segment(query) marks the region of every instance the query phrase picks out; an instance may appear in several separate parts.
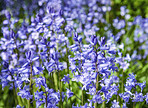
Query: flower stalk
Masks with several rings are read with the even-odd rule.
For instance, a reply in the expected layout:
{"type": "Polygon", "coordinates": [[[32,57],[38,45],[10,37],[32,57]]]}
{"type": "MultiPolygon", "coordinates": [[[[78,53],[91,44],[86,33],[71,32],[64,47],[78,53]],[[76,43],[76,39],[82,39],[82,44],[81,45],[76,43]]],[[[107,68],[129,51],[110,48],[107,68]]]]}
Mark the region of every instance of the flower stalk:
{"type": "MultiPolygon", "coordinates": [[[[29,85],[30,89],[30,94],[32,94],[32,90],[31,92],[32,88],[32,70],[33,72],[32,67],[32,61],[30,64],[30,81],[29,85]]],[[[29,99],[28,102],[28,108],[32,108],[30,107],[31,105],[30,106],[31,99],[29,99]]]]}

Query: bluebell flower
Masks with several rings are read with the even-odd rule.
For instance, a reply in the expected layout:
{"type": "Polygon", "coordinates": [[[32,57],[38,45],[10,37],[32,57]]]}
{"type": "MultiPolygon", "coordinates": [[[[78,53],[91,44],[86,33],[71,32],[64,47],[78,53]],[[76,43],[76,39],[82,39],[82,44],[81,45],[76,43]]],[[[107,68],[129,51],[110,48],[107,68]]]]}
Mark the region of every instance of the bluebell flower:
{"type": "Polygon", "coordinates": [[[93,100],[95,104],[97,102],[99,104],[103,103],[104,100],[103,100],[101,95],[99,93],[98,95],[94,95],[92,100],[93,100]]]}
{"type": "Polygon", "coordinates": [[[96,36],[94,35],[92,35],[91,40],[92,45],[96,46],[94,45],[96,45],[98,41],[96,36]]]}
{"type": "Polygon", "coordinates": [[[111,4],[111,0],[101,0],[98,2],[101,2],[101,4],[108,5],[109,5],[111,4]]]}
{"type": "Polygon", "coordinates": [[[128,108],[126,105],[126,103],[123,103],[123,104],[122,108],[128,108]]]}
{"type": "Polygon", "coordinates": [[[95,95],[96,91],[96,87],[94,85],[89,87],[89,92],[86,92],[86,93],[91,95],[95,95]]]}
{"type": "Polygon", "coordinates": [[[137,84],[137,80],[135,79],[135,75],[133,73],[128,75],[130,76],[128,77],[125,85],[125,89],[128,91],[132,91],[130,90],[135,87],[137,84]]]}
{"type": "Polygon", "coordinates": [[[42,85],[45,89],[47,88],[46,79],[43,77],[38,77],[40,78],[36,78],[35,81],[36,87],[40,87],[38,88],[40,89],[42,85]]]}
{"type": "Polygon", "coordinates": [[[131,94],[129,92],[125,92],[118,95],[124,100],[124,102],[128,103],[131,96],[131,94]]]}
{"type": "Polygon", "coordinates": [[[44,68],[40,67],[33,66],[33,75],[38,75],[44,72],[41,72],[44,70],[42,69],[44,68]]]}
{"type": "Polygon", "coordinates": [[[56,107],[56,106],[60,100],[60,93],[58,92],[54,93],[54,92],[48,95],[50,96],[47,98],[47,103],[48,101],[47,107],[56,107]]]}
{"type": "Polygon", "coordinates": [[[148,104],[148,92],[145,96],[146,104],[148,104]]]}
{"type": "Polygon", "coordinates": [[[37,14],[35,19],[37,23],[38,22],[42,22],[43,20],[41,15],[37,14]]]}
{"type": "Polygon", "coordinates": [[[127,53],[127,57],[122,57],[122,53],[120,52],[118,52],[119,57],[116,57],[116,62],[119,63],[121,69],[125,70],[128,69],[129,65],[128,61],[129,63],[131,59],[127,53]]]}
{"type": "Polygon", "coordinates": [[[78,103],[77,106],[74,106],[74,102],[72,105],[72,108],[79,108],[78,103]]]}
{"type": "Polygon", "coordinates": [[[136,92],[133,97],[132,103],[133,102],[143,102],[144,97],[142,93],[138,93],[136,92]]]}
{"type": "MultiPolygon", "coordinates": [[[[87,90],[93,87],[90,85],[94,84],[92,83],[96,81],[96,73],[92,72],[84,72],[82,73],[81,74],[79,81],[80,82],[83,84],[82,90],[87,90]]],[[[91,94],[93,93],[92,91],[91,94]]],[[[89,91],[90,93],[90,90],[89,91]]]]}
{"type": "Polygon", "coordinates": [[[121,29],[125,27],[125,21],[124,20],[114,19],[113,22],[113,26],[117,29],[121,29]]]}
{"type": "Polygon", "coordinates": [[[29,90],[24,89],[20,89],[20,92],[18,92],[18,96],[21,96],[23,98],[28,99],[26,100],[32,99],[33,95],[31,95],[29,90]]]}
{"type": "Polygon", "coordinates": [[[115,100],[113,100],[111,108],[120,108],[119,104],[120,103],[115,100]]]}
{"type": "Polygon", "coordinates": [[[146,81],[142,82],[144,83],[138,83],[139,87],[140,85],[141,91],[141,93],[146,85],[146,81]]]}
{"type": "Polygon", "coordinates": [[[17,105],[16,108],[24,108],[24,106],[22,107],[19,105],[17,105]]]}
{"type": "Polygon", "coordinates": [[[1,78],[2,89],[4,89],[4,87],[9,85],[11,87],[8,89],[13,89],[11,88],[16,87],[15,83],[16,79],[14,75],[15,74],[17,73],[17,68],[15,69],[10,66],[6,61],[3,61],[3,67],[1,71],[0,80],[1,78]]]}
{"type": "Polygon", "coordinates": [[[18,69],[18,75],[20,76],[20,80],[19,78],[18,80],[26,82],[29,82],[29,79],[30,69],[26,68],[23,67],[23,68],[18,69]]]}
{"type": "Polygon", "coordinates": [[[7,61],[3,61],[3,67],[4,69],[8,69],[9,67],[9,63],[8,65],[7,61]]]}
{"type": "Polygon", "coordinates": [[[119,78],[115,76],[111,76],[108,80],[108,78],[104,78],[101,82],[101,84],[100,84],[102,88],[101,87],[101,92],[104,93],[104,97],[107,101],[107,103],[108,103],[113,95],[117,95],[117,93],[119,89],[117,85],[115,84],[119,82],[119,78]]]}
{"type": "Polygon", "coordinates": [[[82,106],[80,104],[80,107],[79,107],[77,103],[77,106],[73,106],[72,104],[72,108],[88,108],[90,107],[91,108],[95,108],[91,106],[91,107],[88,105],[88,103],[84,103],[86,104],[82,106]]]}
{"type": "Polygon", "coordinates": [[[126,9],[126,6],[121,6],[120,9],[121,13],[120,11],[121,16],[125,16],[126,13],[128,13],[128,9],[126,9]]]}
{"type": "Polygon", "coordinates": [[[71,89],[70,91],[67,87],[66,89],[67,89],[66,93],[67,99],[68,99],[74,95],[72,91],[71,93],[71,89]]]}
{"type": "Polygon", "coordinates": [[[69,74],[66,75],[68,76],[64,75],[63,79],[60,80],[65,82],[63,83],[66,84],[66,81],[69,85],[69,81],[71,78],[70,79],[69,74]]]}
{"type": "Polygon", "coordinates": [[[34,93],[36,102],[36,107],[38,108],[41,104],[45,103],[45,96],[43,94],[45,93],[42,91],[40,92],[38,91],[34,93]]]}
{"type": "Polygon", "coordinates": [[[11,19],[11,15],[9,11],[6,11],[5,14],[6,17],[9,21],[11,19]]]}

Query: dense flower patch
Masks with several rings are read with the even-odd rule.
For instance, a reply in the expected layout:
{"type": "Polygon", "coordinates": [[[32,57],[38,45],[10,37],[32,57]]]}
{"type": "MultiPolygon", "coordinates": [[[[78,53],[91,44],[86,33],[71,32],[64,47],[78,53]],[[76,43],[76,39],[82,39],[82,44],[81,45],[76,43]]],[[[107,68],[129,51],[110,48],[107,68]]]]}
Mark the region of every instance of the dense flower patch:
{"type": "MultiPolygon", "coordinates": [[[[123,108],[143,106],[148,103],[148,94],[146,90],[144,91],[146,84],[146,80],[140,80],[136,78],[136,69],[131,68],[139,61],[142,60],[146,65],[148,61],[148,19],[140,16],[133,18],[130,17],[129,11],[125,6],[121,6],[120,11],[120,18],[111,19],[110,15],[112,7],[112,2],[108,0],[38,0],[40,1],[32,0],[32,6],[23,4],[26,14],[25,18],[18,18],[18,13],[13,13],[16,9],[10,11],[6,10],[4,11],[6,19],[3,22],[2,32],[3,36],[0,40],[1,66],[0,79],[3,92],[6,89],[13,92],[13,101],[14,103],[12,107],[21,108],[38,108],[42,107],[49,108],[99,108],[103,107],[104,108],[110,107],[111,108],[123,108]],[[34,13],[34,9],[38,10],[36,15],[34,13]],[[134,49],[133,43],[137,45],[134,49]]],[[[147,69],[147,65],[143,66],[144,68],[143,73],[147,69]]],[[[21,7],[17,6],[16,10],[21,7]]],[[[11,4],[7,3],[9,7],[11,4]]],[[[138,66],[136,65],[138,70],[138,66]]]]}

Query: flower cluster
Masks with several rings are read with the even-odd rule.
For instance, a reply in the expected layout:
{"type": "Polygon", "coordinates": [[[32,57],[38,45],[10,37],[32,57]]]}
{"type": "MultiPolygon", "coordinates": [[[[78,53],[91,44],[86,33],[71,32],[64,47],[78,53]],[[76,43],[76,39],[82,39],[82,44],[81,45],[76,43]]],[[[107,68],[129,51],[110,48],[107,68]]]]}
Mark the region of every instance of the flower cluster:
{"type": "MultiPolygon", "coordinates": [[[[125,39],[123,35],[130,35],[127,31],[135,27],[134,36],[134,41],[138,41],[141,45],[139,49],[144,51],[143,59],[144,58],[148,57],[147,49],[148,39],[146,36],[148,32],[148,20],[141,17],[137,16],[133,22],[129,22],[130,16],[125,6],[120,7],[120,15],[125,19],[114,18],[111,23],[109,19],[109,13],[112,8],[110,0],[54,0],[31,0],[32,4],[27,5],[22,1],[23,10],[27,13],[23,20],[18,18],[18,13],[14,13],[15,9],[10,12],[5,11],[6,18],[3,22],[2,30],[3,36],[0,40],[0,53],[2,62],[1,67],[0,78],[3,91],[7,87],[13,91],[15,106],[12,107],[20,108],[24,107],[29,108],[33,107],[58,108],[70,107],[75,108],[97,108],[103,106],[103,108],[107,107],[116,108],[126,108],[132,104],[134,107],[137,102],[144,102],[148,103],[148,92],[147,94],[143,91],[146,86],[146,82],[140,83],[136,79],[134,73],[130,72],[126,74],[126,71],[129,69],[132,59],[141,59],[141,56],[136,56],[136,49],[132,55],[129,51],[131,49],[127,47],[127,52],[123,49],[127,46],[131,44],[129,37],[125,39]],[[119,43],[122,39],[128,43],[119,43]],[[36,9],[40,10],[35,14],[33,14],[36,9]],[[126,79],[126,75],[130,76],[126,79]]],[[[10,8],[16,2],[6,4],[10,8]]],[[[21,6],[17,6],[18,9],[15,10],[20,10],[21,6]]],[[[7,3],[10,0],[6,0],[7,3]]]]}

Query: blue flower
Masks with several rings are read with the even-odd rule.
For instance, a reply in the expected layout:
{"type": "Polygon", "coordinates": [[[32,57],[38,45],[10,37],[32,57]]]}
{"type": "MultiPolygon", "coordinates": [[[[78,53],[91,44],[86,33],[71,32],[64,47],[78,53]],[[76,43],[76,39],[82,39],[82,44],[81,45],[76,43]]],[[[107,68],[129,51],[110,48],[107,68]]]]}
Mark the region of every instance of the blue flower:
{"type": "Polygon", "coordinates": [[[135,79],[135,75],[133,73],[128,75],[130,76],[128,77],[125,85],[125,89],[128,91],[132,91],[130,90],[135,87],[137,84],[137,80],[135,79]]]}
{"type": "Polygon", "coordinates": [[[103,103],[103,100],[101,95],[99,94],[95,95],[94,95],[92,100],[96,103],[97,102],[99,104],[103,103]]]}
{"type": "Polygon", "coordinates": [[[120,108],[119,104],[120,103],[115,100],[113,100],[111,108],[120,108]]]}
{"type": "Polygon", "coordinates": [[[71,78],[70,79],[69,74],[65,75],[64,75],[63,79],[60,80],[65,82],[63,83],[66,84],[66,81],[69,85],[69,81],[71,78]]]}
{"type": "Polygon", "coordinates": [[[19,93],[18,91],[18,96],[21,96],[23,98],[28,99],[26,100],[32,99],[33,95],[30,94],[29,90],[22,89],[21,88],[19,93]]]}
{"type": "Polygon", "coordinates": [[[42,91],[40,92],[38,91],[34,93],[36,102],[36,107],[38,108],[41,104],[45,103],[45,96],[43,94],[45,93],[42,91]]]}
{"type": "Polygon", "coordinates": [[[22,107],[19,105],[17,105],[16,108],[24,108],[24,106],[22,107]]]}
{"type": "Polygon", "coordinates": [[[126,105],[126,103],[123,103],[123,104],[122,108],[128,108],[126,105]]]}
{"type": "Polygon", "coordinates": [[[67,88],[66,95],[68,99],[74,95],[72,91],[71,93],[71,89],[70,91],[67,87],[66,90],[67,88]]]}
{"type": "Polygon", "coordinates": [[[141,93],[146,85],[146,81],[142,82],[144,83],[138,83],[139,87],[140,85],[141,91],[141,93]]]}
{"type": "Polygon", "coordinates": [[[144,97],[142,93],[137,93],[137,91],[134,95],[132,102],[143,102],[144,97]]]}
{"type": "Polygon", "coordinates": [[[6,11],[5,14],[6,17],[9,21],[11,19],[11,15],[9,11],[6,11]]]}
{"type": "Polygon", "coordinates": [[[127,92],[125,92],[118,95],[122,98],[123,98],[124,102],[128,103],[131,96],[131,94],[127,92]]]}
{"type": "Polygon", "coordinates": [[[38,77],[40,78],[36,78],[35,81],[36,87],[40,87],[38,88],[40,89],[42,85],[45,89],[47,88],[46,79],[43,77],[38,77]]]}
{"type": "Polygon", "coordinates": [[[148,92],[145,96],[146,103],[148,104],[148,92]]]}

